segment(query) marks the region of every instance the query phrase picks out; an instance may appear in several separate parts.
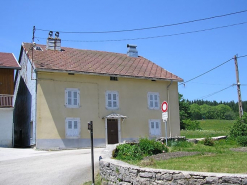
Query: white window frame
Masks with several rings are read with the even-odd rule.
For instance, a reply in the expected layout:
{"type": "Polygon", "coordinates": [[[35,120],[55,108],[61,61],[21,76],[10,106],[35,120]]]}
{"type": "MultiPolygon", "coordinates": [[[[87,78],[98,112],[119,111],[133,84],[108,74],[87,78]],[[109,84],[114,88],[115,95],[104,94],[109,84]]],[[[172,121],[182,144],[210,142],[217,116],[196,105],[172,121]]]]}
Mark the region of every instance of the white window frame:
{"type": "Polygon", "coordinates": [[[149,122],[149,135],[152,137],[160,137],[161,135],[161,120],[159,119],[150,119],[149,122]],[[157,127],[157,123],[158,125],[158,130],[157,127]],[[153,129],[152,126],[154,127],[153,129]],[[153,123],[153,125],[151,124],[153,123]]]}
{"type": "Polygon", "coordinates": [[[80,106],[80,89],[76,88],[66,88],[65,91],[65,106],[68,108],[79,108],[80,106]],[[76,104],[74,104],[74,93],[77,93],[76,104]],[[69,91],[71,94],[71,104],[69,104],[69,91]]]}
{"type": "Polygon", "coordinates": [[[105,103],[106,109],[112,110],[116,110],[119,109],[119,95],[118,91],[106,91],[105,96],[105,103]],[[110,101],[108,98],[110,93],[111,97],[110,101]],[[116,100],[113,99],[114,94],[116,96],[116,100]],[[113,107],[114,103],[116,103],[116,107],[113,107]],[[111,104],[110,104],[111,106],[109,106],[109,102],[111,102],[111,104]]]}
{"type": "Polygon", "coordinates": [[[148,92],[147,97],[148,104],[148,108],[154,110],[160,110],[160,97],[158,92],[148,92]],[[155,95],[157,98],[157,100],[155,100],[155,95]]]}
{"type": "Polygon", "coordinates": [[[67,117],[65,120],[65,134],[66,138],[75,139],[81,138],[80,137],[81,130],[80,127],[81,129],[80,122],[80,118],[67,117]],[[75,130],[74,126],[75,128],[75,121],[77,121],[77,127],[75,130]],[[69,122],[72,123],[71,128],[69,128],[69,122]]]}

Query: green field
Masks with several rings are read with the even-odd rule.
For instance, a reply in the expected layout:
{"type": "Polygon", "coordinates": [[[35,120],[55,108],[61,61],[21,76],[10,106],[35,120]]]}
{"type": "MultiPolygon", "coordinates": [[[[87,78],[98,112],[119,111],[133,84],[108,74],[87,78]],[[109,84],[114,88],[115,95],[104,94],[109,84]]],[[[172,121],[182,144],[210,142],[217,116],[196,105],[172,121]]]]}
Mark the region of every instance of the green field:
{"type": "Polygon", "coordinates": [[[203,138],[207,137],[224,136],[229,135],[230,127],[234,125],[235,120],[198,120],[202,129],[203,130],[190,131],[192,130],[181,130],[181,136],[185,136],[187,138],[203,138]]]}

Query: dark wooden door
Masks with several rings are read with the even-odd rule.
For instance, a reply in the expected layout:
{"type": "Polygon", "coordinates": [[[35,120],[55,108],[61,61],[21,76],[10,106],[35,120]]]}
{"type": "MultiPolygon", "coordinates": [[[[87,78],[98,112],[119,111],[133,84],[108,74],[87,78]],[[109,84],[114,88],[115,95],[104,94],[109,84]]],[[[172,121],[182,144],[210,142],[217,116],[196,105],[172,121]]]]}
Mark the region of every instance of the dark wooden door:
{"type": "Polygon", "coordinates": [[[108,144],[114,144],[118,143],[118,120],[116,119],[107,119],[107,126],[108,140],[108,144]]]}

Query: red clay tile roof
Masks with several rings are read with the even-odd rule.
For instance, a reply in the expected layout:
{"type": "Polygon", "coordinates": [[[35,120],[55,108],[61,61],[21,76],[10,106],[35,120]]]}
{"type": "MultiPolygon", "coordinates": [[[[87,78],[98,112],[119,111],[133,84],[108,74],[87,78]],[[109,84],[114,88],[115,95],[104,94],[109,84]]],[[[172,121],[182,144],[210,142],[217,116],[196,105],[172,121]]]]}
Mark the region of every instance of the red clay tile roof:
{"type": "Polygon", "coordinates": [[[21,68],[15,58],[13,54],[11,53],[6,53],[0,52],[0,68],[8,68],[17,69],[21,69],[21,68]]]}
{"type": "MultiPolygon", "coordinates": [[[[181,78],[171,73],[152,62],[151,61],[140,56],[136,57],[130,57],[125,54],[101,51],[86,50],[63,47],[61,51],[46,50],[46,45],[35,45],[42,48],[42,51],[33,49],[33,60],[34,66],[37,70],[48,71],[54,70],[59,71],[64,71],[74,73],[78,72],[91,74],[124,76],[126,77],[143,78],[158,79],[167,80],[184,81],[181,78]]],[[[29,59],[32,60],[32,56],[31,43],[23,43],[23,47],[28,54],[29,59]]]]}

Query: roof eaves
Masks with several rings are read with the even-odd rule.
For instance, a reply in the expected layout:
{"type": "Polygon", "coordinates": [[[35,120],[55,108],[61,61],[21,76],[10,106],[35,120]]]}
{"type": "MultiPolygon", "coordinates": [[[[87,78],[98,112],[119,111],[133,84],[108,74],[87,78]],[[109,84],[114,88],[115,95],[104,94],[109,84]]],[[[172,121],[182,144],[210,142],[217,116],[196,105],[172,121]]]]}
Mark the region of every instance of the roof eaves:
{"type": "Polygon", "coordinates": [[[21,70],[21,67],[17,67],[7,66],[0,66],[0,68],[8,69],[12,69],[21,70]]]}
{"type": "Polygon", "coordinates": [[[16,69],[20,70],[21,68],[21,67],[16,58],[14,54],[12,53],[13,56],[18,66],[16,69]]]}
{"type": "Polygon", "coordinates": [[[177,82],[183,82],[184,80],[180,78],[176,79],[170,78],[159,78],[149,77],[139,76],[123,75],[116,74],[102,73],[89,72],[79,71],[60,70],[50,69],[45,69],[37,68],[36,71],[39,72],[53,72],[68,73],[83,74],[92,75],[107,76],[122,77],[129,78],[144,79],[157,80],[168,81],[172,81],[170,80],[177,82]]]}

